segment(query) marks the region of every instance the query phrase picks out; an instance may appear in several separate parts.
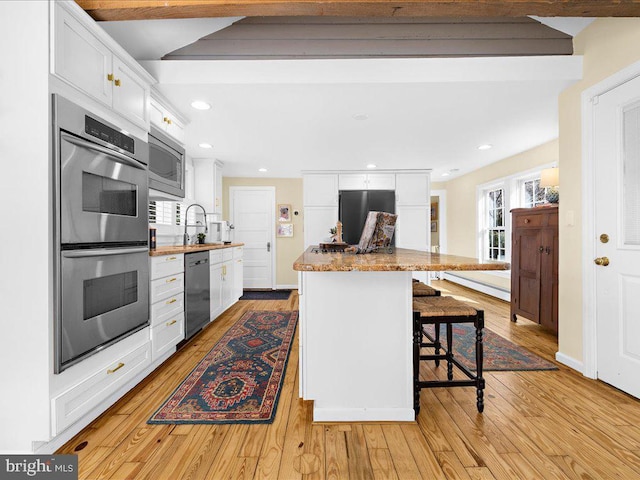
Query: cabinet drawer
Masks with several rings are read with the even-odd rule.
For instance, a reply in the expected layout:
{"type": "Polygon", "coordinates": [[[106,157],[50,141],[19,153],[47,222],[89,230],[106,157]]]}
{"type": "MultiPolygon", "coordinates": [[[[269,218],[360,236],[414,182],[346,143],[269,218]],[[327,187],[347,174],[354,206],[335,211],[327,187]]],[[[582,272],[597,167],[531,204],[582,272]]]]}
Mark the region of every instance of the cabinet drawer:
{"type": "Polygon", "coordinates": [[[52,400],[54,423],[54,435],[56,435],[100,404],[117,390],[132,379],[140,372],[151,363],[151,343],[147,342],[100,369],[95,371],[83,381],[52,400]]]}
{"type": "Polygon", "coordinates": [[[176,317],[180,314],[184,312],[184,294],[180,292],[180,294],[167,298],[151,305],[151,325],[154,326],[166,321],[169,321],[176,317]]]}
{"type": "Polygon", "coordinates": [[[184,330],[184,313],[182,313],[172,319],[157,325],[151,328],[152,361],[154,361],[173,348],[182,340],[183,340],[185,335],[184,330]]]}
{"type": "Polygon", "coordinates": [[[177,254],[173,255],[168,255],[153,257],[151,257],[151,268],[150,274],[151,280],[153,280],[172,275],[175,275],[184,271],[184,254],[177,254]]]}
{"type": "Polygon", "coordinates": [[[223,261],[228,261],[232,259],[233,257],[233,249],[231,248],[227,248],[222,250],[223,253],[222,258],[223,261]]]}
{"type": "Polygon", "coordinates": [[[542,215],[534,214],[530,215],[519,215],[515,217],[515,227],[534,227],[541,226],[543,218],[542,215]]]}
{"type": "Polygon", "coordinates": [[[210,250],[209,256],[210,264],[211,265],[213,265],[218,263],[222,263],[223,259],[223,249],[218,249],[214,250],[210,250]]]}
{"type": "Polygon", "coordinates": [[[152,304],[160,301],[165,298],[175,296],[184,292],[184,273],[179,273],[179,274],[166,277],[151,281],[150,302],[152,304]]]}
{"type": "Polygon", "coordinates": [[[233,259],[243,258],[243,247],[239,246],[241,247],[234,247],[233,250],[233,259]]]}

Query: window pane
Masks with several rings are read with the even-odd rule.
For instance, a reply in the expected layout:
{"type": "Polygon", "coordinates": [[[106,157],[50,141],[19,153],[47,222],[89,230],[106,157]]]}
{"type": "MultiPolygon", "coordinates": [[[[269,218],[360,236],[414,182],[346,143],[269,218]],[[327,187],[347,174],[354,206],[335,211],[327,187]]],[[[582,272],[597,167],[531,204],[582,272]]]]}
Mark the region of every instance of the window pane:
{"type": "Polygon", "coordinates": [[[524,183],[524,205],[525,207],[529,207],[534,205],[534,187],[533,182],[529,181],[525,182],[524,183]]]}
{"type": "Polygon", "coordinates": [[[502,207],[503,205],[503,194],[502,189],[496,191],[496,198],[495,203],[496,201],[496,207],[502,207]]]}
{"type": "Polygon", "coordinates": [[[505,232],[503,231],[501,231],[499,237],[500,238],[499,243],[500,248],[503,249],[505,248],[505,232]]]}
{"type": "Polygon", "coordinates": [[[503,210],[501,209],[496,211],[496,226],[504,226],[503,210]]]}
{"type": "Polygon", "coordinates": [[[536,194],[535,205],[545,203],[545,195],[546,189],[544,188],[540,188],[540,178],[535,181],[536,194]]]}

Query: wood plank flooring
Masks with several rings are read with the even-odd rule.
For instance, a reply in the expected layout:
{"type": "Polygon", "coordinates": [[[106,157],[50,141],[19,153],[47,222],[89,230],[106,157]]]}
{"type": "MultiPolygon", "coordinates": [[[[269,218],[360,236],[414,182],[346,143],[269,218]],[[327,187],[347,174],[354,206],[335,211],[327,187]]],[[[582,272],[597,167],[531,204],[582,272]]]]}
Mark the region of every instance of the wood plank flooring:
{"type": "MultiPolygon", "coordinates": [[[[286,301],[243,301],[237,303],[190,343],[57,452],[70,454],[84,441],[87,446],[79,451],[79,479],[172,479],[286,479],[360,479],[633,479],[640,478],[640,401],[598,381],[590,380],[560,364],[558,371],[510,372],[486,372],[485,414],[477,414],[474,388],[428,389],[421,392],[421,410],[416,422],[371,424],[367,423],[313,424],[312,403],[298,399],[298,338],[293,345],[274,424],[266,425],[147,425],[146,421],[238,318],[248,310],[297,310],[296,292],[286,301]]],[[[509,321],[509,304],[442,280],[433,284],[445,293],[484,308],[487,328],[553,362],[557,346],[556,338],[528,320],[509,321]]],[[[446,368],[423,367],[420,374],[425,378],[439,377],[446,368]]]]}

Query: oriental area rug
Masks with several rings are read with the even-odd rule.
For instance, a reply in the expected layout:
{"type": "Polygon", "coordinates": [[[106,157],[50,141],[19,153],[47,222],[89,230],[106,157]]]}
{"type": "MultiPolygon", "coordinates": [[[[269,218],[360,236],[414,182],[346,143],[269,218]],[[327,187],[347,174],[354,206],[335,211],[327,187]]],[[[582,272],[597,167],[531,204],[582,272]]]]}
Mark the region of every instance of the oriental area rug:
{"type": "Polygon", "coordinates": [[[271,423],[274,418],[298,317],[298,311],[277,312],[273,311],[249,311],[238,320],[148,421],[148,423],[177,424],[271,423]]]}
{"type": "MultiPolygon", "coordinates": [[[[483,331],[483,371],[515,371],[538,370],[558,370],[557,366],[522,347],[513,343],[485,327],[483,331]]],[[[453,324],[453,352],[456,359],[470,370],[475,372],[475,327],[471,324],[453,324]]],[[[445,325],[441,325],[440,341],[446,348],[446,334],[445,325]]],[[[433,325],[426,325],[426,331],[433,337],[434,329],[433,325]]]]}

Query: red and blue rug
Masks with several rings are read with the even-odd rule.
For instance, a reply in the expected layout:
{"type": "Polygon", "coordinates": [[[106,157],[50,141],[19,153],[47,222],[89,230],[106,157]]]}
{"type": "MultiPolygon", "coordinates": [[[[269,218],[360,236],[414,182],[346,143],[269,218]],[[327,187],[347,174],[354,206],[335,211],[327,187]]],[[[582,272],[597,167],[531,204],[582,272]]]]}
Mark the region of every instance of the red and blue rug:
{"type": "MultiPolygon", "coordinates": [[[[485,327],[483,331],[483,371],[515,371],[538,370],[557,370],[557,366],[522,347],[513,343],[485,327]]],[[[472,371],[476,371],[475,356],[475,327],[471,324],[453,324],[453,351],[455,358],[472,371]]],[[[446,346],[446,334],[445,325],[441,325],[441,343],[446,346]]],[[[433,325],[426,325],[427,331],[432,337],[434,332],[433,325]]]]}
{"type": "Polygon", "coordinates": [[[193,424],[238,423],[271,423],[274,418],[298,317],[298,311],[277,312],[273,311],[249,311],[230,329],[148,421],[148,423],[193,424]]]}

